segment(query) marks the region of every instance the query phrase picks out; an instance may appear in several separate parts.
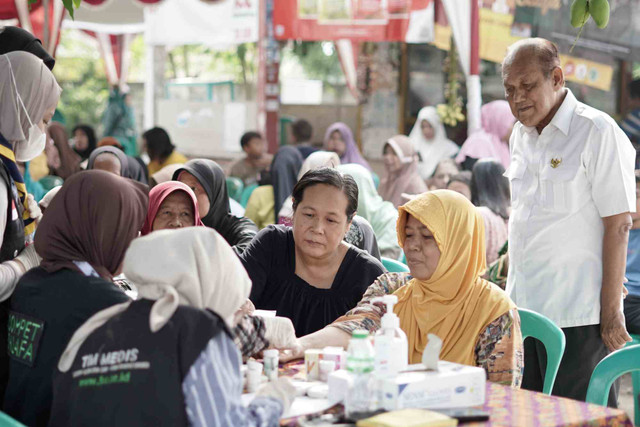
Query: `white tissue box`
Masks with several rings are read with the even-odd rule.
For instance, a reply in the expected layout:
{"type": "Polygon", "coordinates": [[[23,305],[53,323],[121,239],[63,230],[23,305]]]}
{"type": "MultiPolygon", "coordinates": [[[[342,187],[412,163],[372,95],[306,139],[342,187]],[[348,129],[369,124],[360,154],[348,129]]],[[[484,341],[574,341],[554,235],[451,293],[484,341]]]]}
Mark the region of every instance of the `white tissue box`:
{"type": "Polygon", "coordinates": [[[329,376],[327,381],[329,389],[328,397],[327,398],[332,405],[344,402],[348,391],[352,381],[351,379],[351,375],[347,370],[342,369],[332,372],[329,376]]]}
{"type": "Polygon", "coordinates": [[[423,365],[410,365],[408,372],[400,373],[395,379],[382,380],[382,405],[387,411],[411,408],[431,409],[444,408],[460,408],[481,405],[485,404],[485,394],[486,374],[483,368],[462,365],[444,361],[438,361],[438,371],[424,371],[423,365]]]}

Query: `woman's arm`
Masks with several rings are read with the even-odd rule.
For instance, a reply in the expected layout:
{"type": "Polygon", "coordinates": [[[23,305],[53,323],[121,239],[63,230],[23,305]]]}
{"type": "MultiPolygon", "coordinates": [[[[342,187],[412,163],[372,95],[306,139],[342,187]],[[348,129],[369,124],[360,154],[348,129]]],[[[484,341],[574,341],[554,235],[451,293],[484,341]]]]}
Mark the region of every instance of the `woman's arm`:
{"type": "Polygon", "coordinates": [[[524,365],[523,356],[523,342],[520,327],[520,320],[517,309],[513,309],[492,322],[479,337],[476,346],[476,365],[485,369],[489,381],[517,388],[521,386],[524,365]]]}
{"type": "Polygon", "coordinates": [[[407,282],[410,277],[405,273],[388,273],[380,276],[367,290],[358,305],[343,316],[337,319],[333,323],[318,331],[298,339],[298,347],[290,353],[282,353],[280,357],[283,362],[294,360],[304,357],[304,352],[309,349],[318,349],[328,346],[347,347],[353,331],[357,329],[365,329],[374,334],[380,327],[382,317],[385,313],[385,307],[381,304],[371,302],[374,298],[393,293],[407,282]]]}
{"type": "Polygon", "coordinates": [[[240,357],[234,343],[224,334],[220,334],[212,339],[191,367],[182,384],[183,393],[185,398],[186,410],[190,425],[195,426],[241,427],[248,426],[278,426],[280,417],[283,411],[283,403],[275,398],[267,397],[258,397],[247,407],[243,406],[241,400],[242,383],[240,373],[240,357]]]}

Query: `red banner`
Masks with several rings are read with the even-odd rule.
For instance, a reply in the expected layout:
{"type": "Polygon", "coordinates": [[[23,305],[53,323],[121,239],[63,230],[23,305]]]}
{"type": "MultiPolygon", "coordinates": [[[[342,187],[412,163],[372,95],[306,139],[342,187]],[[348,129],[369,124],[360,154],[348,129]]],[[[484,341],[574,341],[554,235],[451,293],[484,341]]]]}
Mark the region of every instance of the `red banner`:
{"type": "Polygon", "coordinates": [[[292,39],[314,41],[349,39],[353,41],[403,41],[413,43],[430,42],[433,38],[433,0],[274,0],[274,26],[276,38],[281,40],[292,39]]]}

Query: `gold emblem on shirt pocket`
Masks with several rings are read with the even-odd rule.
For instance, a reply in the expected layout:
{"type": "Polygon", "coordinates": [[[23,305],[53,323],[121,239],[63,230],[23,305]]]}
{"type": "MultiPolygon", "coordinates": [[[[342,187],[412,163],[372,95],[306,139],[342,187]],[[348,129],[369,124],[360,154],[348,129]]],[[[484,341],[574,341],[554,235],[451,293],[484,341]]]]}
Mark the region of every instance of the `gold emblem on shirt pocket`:
{"type": "Polygon", "coordinates": [[[573,210],[573,198],[575,190],[571,184],[579,170],[579,164],[568,164],[562,163],[562,158],[554,157],[546,168],[541,173],[542,194],[543,206],[547,209],[558,212],[568,212],[573,210]],[[562,169],[558,166],[562,164],[562,169]],[[559,162],[554,162],[559,159],[559,162]]]}

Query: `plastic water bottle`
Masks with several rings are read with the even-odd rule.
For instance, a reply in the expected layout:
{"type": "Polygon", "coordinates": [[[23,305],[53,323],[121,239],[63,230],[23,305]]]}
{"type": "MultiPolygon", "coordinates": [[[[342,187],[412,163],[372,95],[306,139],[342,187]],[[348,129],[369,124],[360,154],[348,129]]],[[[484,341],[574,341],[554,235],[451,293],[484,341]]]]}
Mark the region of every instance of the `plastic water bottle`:
{"type": "Polygon", "coordinates": [[[351,375],[352,381],[345,402],[345,411],[347,419],[356,420],[369,417],[375,409],[375,381],[373,376],[374,362],[374,349],[370,342],[367,330],[356,330],[352,334],[348,349],[347,362],[347,370],[351,375]]]}

